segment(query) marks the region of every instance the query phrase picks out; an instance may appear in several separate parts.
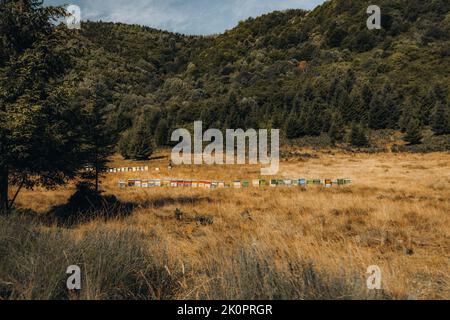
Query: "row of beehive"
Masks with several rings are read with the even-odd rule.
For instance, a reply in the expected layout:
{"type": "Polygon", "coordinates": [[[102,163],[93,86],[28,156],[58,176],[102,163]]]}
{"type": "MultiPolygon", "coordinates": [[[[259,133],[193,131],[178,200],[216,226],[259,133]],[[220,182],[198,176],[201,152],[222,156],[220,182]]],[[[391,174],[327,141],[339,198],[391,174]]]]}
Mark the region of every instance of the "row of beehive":
{"type": "Polygon", "coordinates": [[[256,187],[263,187],[267,186],[271,187],[286,186],[296,186],[305,187],[308,185],[322,185],[326,187],[331,187],[335,185],[341,186],[350,184],[352,180],[346,179],[338,179],[334,180],[328,179],[315,179],[311,180],[303,179],[280,179],[264,180],[260,179],[246,180],[237,180],[230,183],[222,181],[194,180],[172,179],[130,179],[126,181],[122,180],[119,181],[119,187],[122,188],[131,187],[144,188],[161,187],[184,188],[205,188],[209,189],[222,188],[246,188],[251,186],[256,187]]]}
{"type": "Polygon", "coordinates": [[[112,173],[129,172],[145,172],[149,171],[149,167],[147,166],[142,166],[138,167],[127,167],[115,168],[111,168],[107,170],[108,173],[112,173]]]}

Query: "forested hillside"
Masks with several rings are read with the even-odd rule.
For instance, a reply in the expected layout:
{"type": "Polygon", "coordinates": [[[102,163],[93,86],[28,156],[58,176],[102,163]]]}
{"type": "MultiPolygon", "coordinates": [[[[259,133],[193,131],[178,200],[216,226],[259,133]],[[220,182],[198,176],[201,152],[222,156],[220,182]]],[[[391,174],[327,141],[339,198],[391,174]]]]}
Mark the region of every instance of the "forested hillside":
{"type": "Polygon", "coordinates": [[[450,134],[449,123],[450,49],[450,3],[445,0],[381,0],[377,3],[382,9],[382,30],[368,30],[366,26],[368,2],[359,0],[332,0],[310,12],[295,10],[272,13],[245,21],[223,34],[207,37],[184,36],[145,27],[120,24],[85,22],[77,38],[82,44],[80,59],[72,73],[92,95],[92,86],[107,113],[109,126],[116,132],[123,132],[138,125],[150,132],[158,145],[168,144],[170,129],[191,126],[194,120],[203,120],[206,126],[220,128],[282,128],[284,137],[291,138],[328,132],[337,140],[341,140],[345,129],[357,124],[364,128],[377,129],[401,129],[431,127],[437,135],[450,134]]]}

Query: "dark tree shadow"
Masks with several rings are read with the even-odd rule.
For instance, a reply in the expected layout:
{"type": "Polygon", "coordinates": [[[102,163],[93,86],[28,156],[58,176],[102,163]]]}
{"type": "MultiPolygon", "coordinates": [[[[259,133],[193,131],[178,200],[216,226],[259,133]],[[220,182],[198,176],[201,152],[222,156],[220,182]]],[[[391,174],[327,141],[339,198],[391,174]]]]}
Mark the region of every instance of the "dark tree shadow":
{"type": "Polygon", "coordinates": [[[212,199],[209,197],[196,197],[180,196],[175,197],[167,197],[159,198],[142,202],[138,204],[141,208],[150,208],[148,207],[162,208],[169,205],[194,205],[204,203],[211,203],[212,199]]]}
{"type": "Polygon", "coordinates": [[[53,207],[46,216],[47,223],[55,223],[60,226],[71,227],[94,220],[103,219],[105,220],[123,218],[131,214],[136,205],[132,203],[121,201],[112,195],[103,195],[86,186],[81,185],[65,204],[53,207]]]}
{"type": "Polygon", "coordinates": [[[81,184],[77,186],[77,191],[68,199],[67,203],[53,207],[49,211],[41,220],[48,225],[55,224],[64,227],[73,227],[95,220],[102,220],[119,219],[124,218],[132,214],[135,209],[140,208],[161,208],[171,205],[192,205],[204,203],[211,203],[212,199],[209,197],[192,197],[184,196],[170,197],[170,196],[139,202],[123,202],[113,195],[104,195],[93,190],[91,186],[81,184]]]}

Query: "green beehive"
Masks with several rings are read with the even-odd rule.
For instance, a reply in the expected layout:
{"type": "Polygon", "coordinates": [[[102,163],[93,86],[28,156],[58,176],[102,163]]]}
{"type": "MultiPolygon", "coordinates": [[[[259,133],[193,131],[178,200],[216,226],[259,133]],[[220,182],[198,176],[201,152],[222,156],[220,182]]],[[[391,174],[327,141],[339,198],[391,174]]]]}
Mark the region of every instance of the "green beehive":
{"type": "Polygon", "coordinates": [[[248,188],[250,185],[249,181],[248,180],[244,180],[242,181],[242,185],[244,188],[248,188]]]}

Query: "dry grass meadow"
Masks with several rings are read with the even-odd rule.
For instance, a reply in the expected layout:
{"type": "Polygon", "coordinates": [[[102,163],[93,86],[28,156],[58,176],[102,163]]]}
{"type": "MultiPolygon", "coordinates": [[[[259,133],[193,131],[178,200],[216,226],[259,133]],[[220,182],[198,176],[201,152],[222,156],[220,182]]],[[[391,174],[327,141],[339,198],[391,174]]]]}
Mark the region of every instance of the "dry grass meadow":
{"type": "MultiPolygon", "coordinates": [[[[141,164],[150,166],[150,172],[106,174],[101,181],[104,193],[116,195],[121,202],[134,204],[129,215],[109,219],[99,218],[69,227],[33,222],[33,226],[46,241],[36,256],[50,255],[40,262],[27,256],[21,261],[8,261],[13,265],[0,267],[0,276],[20,263],[27,265],[20,275],[3,277],[10,298],[24,299],[59,298],[104,299],[108,298],[181,299],[450,299],[450,153],[414,154],[387,153],[372,154],[301,150],[303,155],[285,158],[280,164],[279,178],[350,178],[354,183],[344,187],[273,188],[223,189],[214,190],[157,188],[152,189],[118,188],[118,179],[137,178],[193,178],[226,180],[259,178],[259,168],[254,166],[181,166],[167,172],[168,152],[159,152],[154,159],[141,164]],[[84,286],[81,293],[66,294],[58,283],[64,283],[66,264],[82,264],[84,286]],[[37,290],[38,276],[27,276],[27,272],[36,273],[39,268],[45,272],[56,272],[50,265],[63,264],[51,287],[37,290]],[[371,291],[366,288],[367,267],[376,264],[382,269],[382,291],[371,291]],[[56,250],[47,243],[59,243],[56,250]],[[71,249],[82,253],[71,256],[71,249]],[[132,241],[139,242],[138,248],[132,245],[132,241]],[[315,154],[308,158],[304,153],[315,154]]],[[[51,207],[65,203],[74,190],[71,186],[50,191],[43,190],[25,191],[19,197],[17,206],[33,210],[35,216],[45,216],[51,207]]],[[[116,157],[110,166],[124,166],[131,164],[116,157]]],[[[14,239],[16,230],[2,221],[14,239]]],[[[28,249],[21,249],[25,257],[28,249]]]]}

